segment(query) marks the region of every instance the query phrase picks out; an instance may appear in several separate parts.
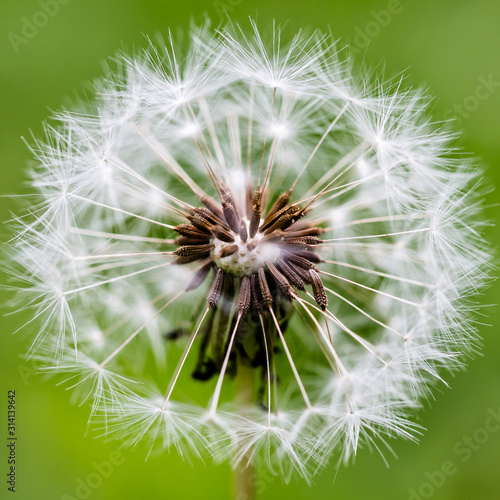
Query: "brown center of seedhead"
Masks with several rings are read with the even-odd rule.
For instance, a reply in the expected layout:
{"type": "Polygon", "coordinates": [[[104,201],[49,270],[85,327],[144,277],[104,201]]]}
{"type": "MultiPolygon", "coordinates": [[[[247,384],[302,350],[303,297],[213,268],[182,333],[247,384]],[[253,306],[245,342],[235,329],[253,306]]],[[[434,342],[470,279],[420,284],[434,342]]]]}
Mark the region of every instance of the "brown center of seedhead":
{"type": "Polygon", "coordinates": [[[236,203],[233,194],[226,188],[222,188],[221,195],[222,201],[221,205],[211,198],[205,197],[201,199],[205,207],[193,209],[188,216],[189,223],[175,227],[180,236],[175,240],[179,247],[176,252],[177,264],[199,263],[201,267],[193,281],[192,288],[206,278],[211,269],[215,270],[213,283],[207,299],[209,307],[215,307],[221,296],[224,280],[233,280],[233,289],[239,289],[236,311],[245,313],[249,308],[260,310],[272,305],[274,294],[279,293],[291,300],[296,296],[296,290],[305,290],[305,285],[311,285],[317,303],[323,310],[326,306],[326,295],[315,267],[321,260],[315,251],[322,229],[302,220],[306,210],[295,204],[290,204],[290,193],[284,193],[280,195],[262,220],[262,192],[248,190],[245,211],[236,203]]]}
{"type": "Polygon", "coordinates": [[[220,185],[221,204],[208,197],[200,198],[205,207],[193,208],[187,216],[189,223],[178,225],[175,229],[179,235],[177,239],[176,262],[181,265],[195,263],[200,266],[188,289],[198,288],[213,268],[213,281],[207,297],[207,305],[214,313],[206,331],[198,366],[193,376],[202,379],[208,378],[217,370],[224,348],[224,339],[218,339],[212,330],[223,331],[224,324],[231,325],[236,315],[248,314],[247,327],[241,326],[240,351],[255,367],[261,364],[253,358],[257,347],[262,344],[261,324],[269,313],[279,318],[285,329],[290,309],[290,303],[297,297],[298,291],[306,291],[306,285],[310,285],[316,302],[322,310],[326,309],[327,301],[326,293],[316,267],[321,260],[315,249],[323,230],[304,219],[307,210],[296,203],[290,203],[290,192],[282,193],[267,212],[263,215],[265,192],[248,187],[244,206],[240,206],[227,186],[220,185]],[[211,344],[212,357],[207,361],[206,351],[211,344]],[[221,315],[227,318],[221,325],[221,315]]]}

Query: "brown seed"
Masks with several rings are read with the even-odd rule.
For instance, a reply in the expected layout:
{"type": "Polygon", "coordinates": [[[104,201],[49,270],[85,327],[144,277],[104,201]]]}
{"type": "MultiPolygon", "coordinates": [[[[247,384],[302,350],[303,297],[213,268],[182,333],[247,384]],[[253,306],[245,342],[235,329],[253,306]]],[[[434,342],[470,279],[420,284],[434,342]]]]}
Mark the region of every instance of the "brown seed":
{"type": "Polygon", "coordinates": [[[221,209],[219,205],[216,200],[215,200],[211,197],[207,195],[204,195],[200,196],[200,201],[214,214],[218,217],[220,218],[224,217],[221,209]]]}
{"type": "Polygon", "coordinates": [[[199,245],[188,245],[180,247],[174,252],[177,256],[176,262],[179,264],[184,264],[192,262],[200,259],[204,257],[208,257],[210,252],[214,246],[213,244],[203,244],[199,245]]]}
{"type": "Polygon", "coordinates": [[[252,209],[250,214],[250,218],[249,233],[251,238],[253,238],[257,232],[259,228],[261,216],[262,206],[261,207],[262,201],[262,192],[259,188],[253,193],[252,204],[252,209]]]}
{"type": "Polygon", "coordinates": [[[305,283],[298,273],[282,259],[277,260],[279,270],[281,271],[294,286],[300,290],[305,290],[305,283]]]}
{"type": "Polygon", "coordinates": [[[321,279],[319,275],[316,271],[311,269],[309,273],[311,277],[311,283],[315,300],[319,307],[324,311],[325,311],[328,304],[328,300],[326,292],[323,284],[321,279]]]}
{"type": "Polygon", "coordinates": [[[286,264],[300,277],[305,284],[310,284],[311,280],[308,270],[295,264],[289,260],[285,260],[286,264]]]}
{"type": "Polygon", "coordinates": [[[217,303],[221,295],[224,279],[224,274],[223,270],[219,268],[216,272],[212,285],[207,298],[207,304],[209,308],[214,307],[217,303]]]}
{"type": "Polygon", "coordinates": [[[193,209],[194,214],[187,217],[193,225],[197,228],[202,232],[211,231],[212,227],[220,224],[225,226],[225,222],[208,209],[204,207],[193,209]]]}
{"type": "Polygon", "coordinates": [[[230,243],[234,242],[234,238],[232,234],[225,228],[220,225],[218,225],[213,228],[212,229],[212,234],[218,239],[225,242],[230,243]]]}
{"type": "Polygon", "coordinates": [[[300,221],[292,228],[287,230],[285,233],[287,237],[297,237],[314,236],[318,236],[324,233],[324,229],[317,227],[311,227],[308,222],[300,221]],[[305,226],[301,228],[299,225],[305,226]]]}
{"type": "Polygon", "coordinates": [[[186,291],[190,291],[195,289],[199,287],[205,280],[209,273],[213,265],[212,261],[209,258],[204,265],[198,270],[191,280],[186,289],[186,291]]]}
{"type": "Polygon", "coordinates": [[[250,305],[251,301],[251,283],[249,278],[246,276],[242,278],[239,292],[236,309],[239,313],[243,313],[247,311],[250,305]]]}
{"type": "Polygon", "coordinates": [[[253,308],[258,310],[262,309],[262,303],[260,291],[258,283],[258,277],[256,273],[252,274],[250,278],[251,288],[251,303],[253,308]]]}
{"type": "Polygon", "coordinates": [[[304,209],[297,209],[299,210],[294,210],[285,218],[284,219],[280,226],[280,228],[284,231],[299,221],[305,214],[306,213],[304,209]]]}
{"type": "Polygon", "coordinates": [[[315,268],[315,264],[309,260],[303,257],[304,256],[297,255],[297,252],[289,251],[284,251],[285,257],[286,255],[287,260],[291,262],[297,266],[307,270],[315,268]]]}
{"type": "Polygon", "coordinates": [[[304,247],[308,247],[317,245],[320,241],[318,237],[314,236],[305,236],[303,237],[286,237],[285,236],[284,241],[287,245],[304,247]]]}
{"type": "Polygon", "coordinates": [[[289,203],[291,195],[291,191],[290,190],[288,191],[280,194],[268,212],[266,219],[272,216],[276,213],[281,210],[289,203]]]}
{"type": "Polygon", "coordinates": [[[287,297],[291,300],[294,296],[294,290],[292,286],[287,279],[276,267],[269,259],[266,263],[268,269],[279,287],[287,297]]]}
{"type": "Polygon", "coordinates": [[[254,240],[248,244],[247,245],[247,250],[251,252],[252,251],[257,247],[259,242],[254,240]]]}
{"type": "Polygon", "coordinates": [[[234,205],[223,200],[222,203],[224,217],[226,222],[233,232],[238,233],[240,228],[239,216],[236,209],[234,205]]]}
{"type": "Polygon", "coordinates": [[[291,207],[286,206],[271,215],[268,214],[265,219],[260,228],[261,232],[264,232],[279,221],[281,217],[282,217],[287,213],[290,208],[291,207]]]}
{"type": "Polygon", "coordinates": [[[210,233],[212,228],[212,224],[203,217],[198,214],[194,214],[196,215],[190,216],[188,218],[192,225],[202,232],[209,233],[210,233]]]}
{"type": "Polygon", "coordinates": [[[234,244],[232,245],[231,245],[224,247],[220,253],[220,258],[224,258],[229,256],[235,253],[238,249],[238,245],[234,244]]]}
{"type": "Polygon", "coordinates": [[[215,224],[218,222],[223,222],[223,218],[218,217],[217,215],[207,208],[204,207],[194,208],[195,214],[198,214],[203,217],[208,221],[213,224],[215,224]]]}
{"type": "Polygon", "coordinates": [[[312,251],[306,250],[298,250],[293,252],[297,257],[301,257],[307,260],[316,264],[320,263],[322,260],[320,256],[316,253],[312,251]]]}
{"type": "Polygon", "coordinates": [[[181,256],[199,255],[208,252],[215,247],[213,244],[202,244],[198,245],[189,245],[180,247],[175,251],[176,255],[181,256]]]}
{"type": "Polygon", "coordinates": [[[261,294],[262,300],[262,304],[266,307],[271,305],[273,301],[272,297],[267,281],[265,274],[264,268],[260,267],[258,270],[258,283],[261,294]]]}
{"type": "Polygon", "coordinates": [[[252,183],[248,181],[246,188],[246,214],[248,218],[249,218],[252,211],[253,188],[252,183]]]}
{"type": "Polygon", "coordinates": [[[271,217],[267,223],[267,225],[265,221],[259,231],[266,233],[264,234],[269,234],[275,231],[279,230],[283,231],[294,224],[300,217],[301,209],[296,206],[292,205],[282,209],[282,210],[278,212],[272,217],[271,217]]]}
{"type": "Polygon", "coordinates": [[[208,235],[204,235],[203,239],[194,238],[181,235],[182,236],[178,236],[175,240],[175,244],[179,246],[194,245],[209,244],[209,240],[208,235]]]}
{"type": "Polygon", "coordinates": [[[241,220],[240,223],[240,228],[239,232],[241,240],[244,242],[246,242],[248,238],[248,232],[247,225],[245,221],[241,220]]]}
{"type": "Polygon", "coordinates": [[[191,224],[180,224],[173,229],[182,236],[185,236],[198,239],[205,239],[209,236],[209,232],[205,230],[201,230],[197,228],[191,224]]]}

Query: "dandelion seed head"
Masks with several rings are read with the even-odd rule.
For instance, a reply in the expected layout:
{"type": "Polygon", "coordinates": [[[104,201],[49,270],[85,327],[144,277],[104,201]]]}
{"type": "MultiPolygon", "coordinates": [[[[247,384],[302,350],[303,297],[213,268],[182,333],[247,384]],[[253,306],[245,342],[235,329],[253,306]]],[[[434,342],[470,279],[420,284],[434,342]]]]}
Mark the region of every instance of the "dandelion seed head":
{"type": "Polygon", "coordinates": [[[64,374],[78,401],[90,403],[92,417],[104,434],[158,452],[173,448],[186,459],[210,457],[239,466],[254,462],[280,472],[285,480],[298,473],[308,480],[331,459],[348,462],[364,447],[384,453],[390,437],[415,439],[421,429],[412,422],[414,412],[437,384],[446,384],[446,373],[461,368],[463,356],[477,350],[473,295],[484,287],[490,267],[489,249],[482,237],[481,193],[477,186],[480,169],[456,152],[455,136],[431,121],[424,93],[403,88],[403,80],[374,84],[368,76],[354,74],[353,66],[337,43],[318,33],[287,36],[275,25],[268,36],[251,21],[250,30],[231,25],[215,32],[208,24],[192,28],[187,44],[177,44],[172,35],[134,56],[120,54],[96,87],[96,97],[73,111],[62,112],[31,147],[37,163],[29,172],[35,195],[25,214],[15,219],[9,273],[17,283],[20,310],[31,315],[24,328],[36,331],[29,354],[53,374],[64,374]]]}

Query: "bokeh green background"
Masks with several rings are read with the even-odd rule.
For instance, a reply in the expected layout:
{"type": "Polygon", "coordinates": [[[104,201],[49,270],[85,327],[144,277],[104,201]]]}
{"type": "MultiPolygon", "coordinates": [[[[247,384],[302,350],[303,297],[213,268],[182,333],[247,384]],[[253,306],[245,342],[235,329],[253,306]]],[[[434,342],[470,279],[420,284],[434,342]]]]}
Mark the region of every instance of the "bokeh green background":
{"type": "MultiPolygon", "coordinates": [[[[0,94],[1,104],[0,187],[4,194],[25,192],[24,171],[29,154],[20,137],[41,132],[41,122],[55,109],[101,73],[101,61],[121,48],[145,47],[144,35],[187,27],[190,20],[201,21],[206,13],[218,24],[224,7],[235,21],[246,22],[248,15],[257,16],[260,22],[288,21],[291,32],[304,26],[330,30],[357,46],[358,57],[373,67],[383,61],[389,76],[408,69],[408,85],[427,86],[435,96],[434,113],[436,120],[462,112],[456,106],[465,106],[459,124],[463,132],[463,148],[479,156],[487,167],[487,182],[500,184],[500,3],[496,0],[305,0],[225,0],[209,2],[186,0],[63,0],[58,11],[24,43],[16,45],[12,34],[21,35],[25,18],[43,23],[41,2],[33,0],[3,0],[0,9],[0,94]],[[482,101],[473,98],[482,78],[494,82],[489,91],[481,93],[482,101]]],[[[333,466],[316,477],[312,487],[297,479],[289,485],[262,477],[258,487],[261,499],[418,499],[412,489],[422,498],[441,500],[500,500],[500,431],[483,431],[489,412],[500,412],[500,350],[498,306],[486,308],[488,316],[480,329],[484,340],[484,354],[469,363],[469,369],[451,380],[452,388],[443,390],[420,414],[421,422],[427,429],[419,445],[399,441],[392,443],[398,458],[388,457],[390,468],[386,468],[380,457],[361,451],[354,466],[337,470],[333,466]],[[436,473],[448,461],[454,462],[453,472],[442,482],[436,473]],[[463,440],[470,435],[470,445],[463,440]]],[[[8,316],[2,319],[0,361],[0,440],[6,441],[7,388],[18,390],[18,483],[15,495],[6,491],[7,448],[0,446],[1,497],[33,500],[83,498],[77,488],[78,480],[86,481],[94,470],[92,463],[107,461],[117,446],[85,435],[87,410],[69,405],[69,393],[34,374],[21,358],[29,342],[23,335],[11,335],[22,318],[8,316]]],[[[231,474],[228,467],[202,463],[186,464],[174,453],[145,460],[145,449],[123,451],[121,462],[100,486],[84,492],[90,500],[138,499],[221,500],[230,498],[231,474]]],[[[479,299],[482,304],[496,304],[500,291],[497,282],[479,299]]],[[[487,217],[498,220],[497,193],[488,195],[487,217]]],[[[16,200],[0,198],[0,219],[7,220],[16,200]]],[[[499,231],[492,226],[487,235],[494,245],[499,244],[499,231]]],[[[8,292],[2,291],[2,301],[8,301],[8,292]]],[[[8,233],[2,228],[2,240],[8,233]]]]}

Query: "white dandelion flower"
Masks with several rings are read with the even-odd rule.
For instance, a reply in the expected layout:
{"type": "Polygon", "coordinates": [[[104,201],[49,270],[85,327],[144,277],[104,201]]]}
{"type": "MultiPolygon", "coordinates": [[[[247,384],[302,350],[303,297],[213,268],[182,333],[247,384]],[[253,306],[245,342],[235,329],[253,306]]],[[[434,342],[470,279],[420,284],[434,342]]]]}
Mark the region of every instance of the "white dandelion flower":
{"type": "Polygon", "coordinates": [[[298,34],[287,42],[280,28],[274,28],[269,44],[253,22],[251,32],[232,27],[213,34],[208,25],[192,31],[189,46],[178,48],[172,39],[135,57],[124,56],[97,86],[95,101],[58,115],[58,124],[45,127],[47,139],[32,146],[38,162],[31,175],[36,197],[27,214],[19,219],[11,251],[17,264],[10,272],[20,281],[21,308],[33,311],[27,327],[39,324],[31,352],[53,372],[67,373],[83,399],[92,399],[92,414],[103,421],[103,431],[134,445],[143,439],[160,451],[174,446],[184,457],[212,455],[215,460],[229,460],[236,467],[269,466],[288,479],[293,472],[308,477],[330,460],[348,460],[363,446],[383,450],[392,436],[414,439],[419,429],[410,417],[435,384],[444,382],[445,372],[461,366],[461,355],[475,349],[474,304],[468,299],[484,285],[490,257],[481,235],[481,200],[476,187],[479,170],[463,157],[454,156],[453,135],[428,117],[426,97],[417,91],[402,89],[402,83],[373,86],[367,76],[353,76],[352,66],[324,36],[298,34]]]}

